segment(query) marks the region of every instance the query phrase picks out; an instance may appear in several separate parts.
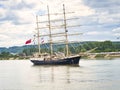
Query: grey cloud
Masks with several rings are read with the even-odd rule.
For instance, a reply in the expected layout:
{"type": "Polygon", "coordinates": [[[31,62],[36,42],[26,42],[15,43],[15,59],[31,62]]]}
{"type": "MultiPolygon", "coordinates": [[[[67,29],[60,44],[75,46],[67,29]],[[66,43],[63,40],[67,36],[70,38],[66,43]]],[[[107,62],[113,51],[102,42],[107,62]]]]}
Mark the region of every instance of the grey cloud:
{"type": "Polygon", "coordinates": [[[15,25],[19,25],[32,23],[30,22],[25,22],[20,19],[15,13],[11,11],[7,11],[5,15],[5,16],[0,18],[0,22],[10,21],[11,22],[15,25]]]}
{"type": "Polygon", "coordinates": [[[110,14],[116,13],[120,13],[120,1],[118,0],[83,0],[85,5],[86,5],[96,10],[96,12],[108,12],[110,14]]]}
{"type": "Polygon", "coordinates": [[[105,8],[110,7],[115,7],[113,6],[118,7],[119,7],[120,3],[120,1],[118,0],[82,0],[85,2],[83,3],[91,7],[96,8],[98,8],[107,7],[105,8]]]}
{"type": "Polygon", "coordinates": [[[96,17],[97,19],[96,24],[101,24],[102,27],[107,28],[105,27],[110,28],[111,28],[119,26],[118,24],[120,23],[120,15],[119,17],[120,13],[120,1],[118,0],[83,0],[84,4],[95,10],[95,12],[96,12],[94,16],[90,16],[92,17],[96,17]]]}
{"type": "Polygon", "coordinates": [[[21,2],[10,7],[10,9],[20,9],[18,10],[25,8],[27,8],[32,9],[34,6],[34,4],[28,4],[22,0],[21,2]]]}

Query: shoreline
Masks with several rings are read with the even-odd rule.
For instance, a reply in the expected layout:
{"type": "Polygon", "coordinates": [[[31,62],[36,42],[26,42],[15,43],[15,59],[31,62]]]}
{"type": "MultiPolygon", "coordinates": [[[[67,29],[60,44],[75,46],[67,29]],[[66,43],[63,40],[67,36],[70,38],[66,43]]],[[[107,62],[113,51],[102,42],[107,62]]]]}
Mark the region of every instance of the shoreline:
{"type": "MultiPolygon", "coordinates": [[[[103,59],[108,60],[112,60],[116,58],[120,58],[120,55],[119,55],[115,56],[117,55],[113,56],[113,55],[108,56],[102,55],[103,56],[99,55],[94,56],[90,55],[92,56],[88,55],[82,55],[81,59],[90,60],[99,60],[103,59]]],[[[9,58],[0,58],[0,60],[29,60],[29,58],[27,57],[21,57],[13,58],[15,57],[11,57],[9,58]]]]}

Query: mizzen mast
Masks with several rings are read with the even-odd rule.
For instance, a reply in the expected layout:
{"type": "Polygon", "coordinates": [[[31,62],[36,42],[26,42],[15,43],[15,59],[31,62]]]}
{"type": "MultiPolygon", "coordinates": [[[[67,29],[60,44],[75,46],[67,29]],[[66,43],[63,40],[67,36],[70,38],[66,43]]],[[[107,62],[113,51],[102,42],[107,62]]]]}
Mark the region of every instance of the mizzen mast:
{"type": "Polygon", "coordinates": [[[67,32],[68,32],[66,24],[66,14],[65,9],[65,5],[63,3],[63,10],[64,20],[64,24],[65,34],[66,42],[65,40],[66,46],[66,56],[67,58],[69,53],[68,40],[68,36],[67,32]]]}
{"type": "Polygon", "coordinates": [[[49,6],[47,6],[48,14],[48,22],[49,26],[48,24],[49,29],[49,33],[50,43],[50,57],[53,53],[53,49],[52,44],[52,39],[51,28],[51,24],[49,11],[49,6]]]}

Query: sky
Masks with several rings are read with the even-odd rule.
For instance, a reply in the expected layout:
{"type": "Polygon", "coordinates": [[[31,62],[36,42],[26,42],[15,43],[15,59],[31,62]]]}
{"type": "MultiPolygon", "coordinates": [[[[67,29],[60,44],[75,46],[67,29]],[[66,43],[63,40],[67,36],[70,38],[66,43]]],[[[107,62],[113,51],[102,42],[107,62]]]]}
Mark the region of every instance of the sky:
{"type": "MultiPolygon", "coordinates": [[[[116,41],[120,41],[120,0],[0,0],[0,47],[4,47],[19,46],[25,45],[25,41],[31,39],[35,33],[36,32],[35,27],[36,29],[36,15],[46,15],[47,13],[47,5],[48,5],[50,10],[50,14],[58,13],[62,13],[63,4],[65,4],[66,12],[67,13],[66,16],[67,19],[72,18],[78,18],[74,20],[68,20],[67,23],[68,26],[73,25],[81,25],[81,26],[74,28],[67,29],[70,30],[71,33],[78,32],[84,33],[76,38],[75,37],[71,37],[71,39],[75,40],[90,41],[103,41],[107,40],[116,41]],[[70,12],[74,12],[72,13],[70,15],[70,12]]],[[[59,19],[62,17],[61,15],[55,16],[51,15],[51,20],[53,19],[59,19]]],[[[39,19],[44,21],[47,18],[43,16],[39,19]]],[[[44,33],[45,33],[44,29],[43,32],[44,33]]],[[[54,29],[53,33],[55,31],[54,29]]]]}

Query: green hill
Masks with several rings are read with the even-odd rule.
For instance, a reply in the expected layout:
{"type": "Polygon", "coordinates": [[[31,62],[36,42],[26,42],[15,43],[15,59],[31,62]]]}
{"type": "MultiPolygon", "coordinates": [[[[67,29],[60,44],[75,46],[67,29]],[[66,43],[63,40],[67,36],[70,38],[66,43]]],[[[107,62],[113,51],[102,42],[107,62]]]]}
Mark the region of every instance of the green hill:
{"type": "MultiPolygon", "coordinates": [[[[120,51],[120,42],[116,42],[106,41],[102,42],[92,41],[86,41],[84,42],[80,42],[70,43],[69,46],[71,52],[73,53],[84,52],[86,51],[94,48],[97,47],[97,49],[93,51],[96,52],[110,52],[114,51],[115,52],[120,51]]],[[[7,48],[5,47],[0,47],[0,53],[5,52],[7,52],[15,54],[24,53],[22,52],[26,50],[30,50],[30,49],[32,50],[28,52],[34,52],[38,50],[37,47],[37,45],[25,45],[23,46],[15,46],[7,48]]],[[[64,46],[66,45],[62,44],[59,44],[59,45],[55,43],[53,45],[53,50],[56,51],[62,51],[64,50],[64,46]]],[[[41,47],[42,51],[49,51],[49,46],[50,46],[47,42],[45,45],[44,43],[41,47]]]]}

